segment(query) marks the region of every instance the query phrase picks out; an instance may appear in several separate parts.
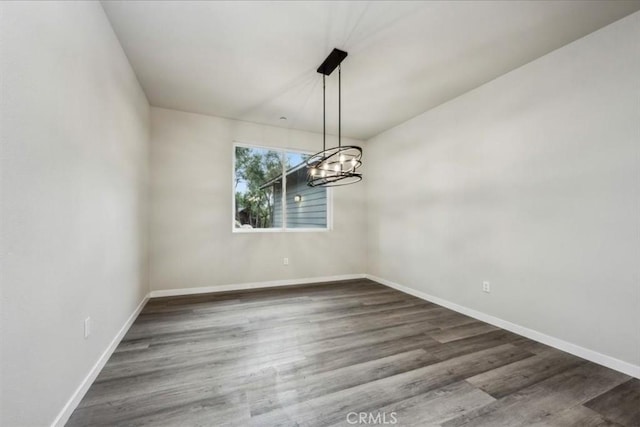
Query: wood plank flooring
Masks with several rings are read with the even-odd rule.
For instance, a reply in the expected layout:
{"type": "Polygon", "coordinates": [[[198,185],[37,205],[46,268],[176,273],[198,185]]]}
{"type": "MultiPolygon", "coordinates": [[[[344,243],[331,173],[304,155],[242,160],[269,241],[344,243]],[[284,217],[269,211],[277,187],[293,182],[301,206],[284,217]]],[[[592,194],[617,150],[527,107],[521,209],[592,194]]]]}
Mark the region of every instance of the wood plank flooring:
{"type": "Polygon", "coordinates": [[[360,280],[303,286],[154,299],[148,303],[69,420],[67,426],[318,426],[380,424],[406,426],[640,426],[640,381],[468,317],[367,280],[360,280]]]}

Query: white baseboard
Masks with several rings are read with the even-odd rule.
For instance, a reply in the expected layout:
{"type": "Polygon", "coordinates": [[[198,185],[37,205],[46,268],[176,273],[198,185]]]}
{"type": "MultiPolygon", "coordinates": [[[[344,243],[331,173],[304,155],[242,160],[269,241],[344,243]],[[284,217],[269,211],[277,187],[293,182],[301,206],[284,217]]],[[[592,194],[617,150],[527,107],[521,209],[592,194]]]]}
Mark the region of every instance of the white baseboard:
{"type": "Polygon", "coordinates": [[[151,291],[150,296],[152,298],[188,295],[206,293],[211,293],[231,291],[277,287],[299,285],[320,283],[325,282],[349,280],[365,278],[365,274],[349,274],[347,275],[341,275],[320,277],[297,279],[276,280],[272,281],[256,282],[203,287],[186,288],[182,289],[159,290],[151,291]]]}
{"type": "Polygon", "coordinates": [[[365,277],[376,282],[422,299],[439,305],[525,337],[577,356],[590,361],[604,366],[640,379],[640,366],[635,365],[600,353],[540,332],[454,303],[399,284],[382,278],[367,274],[365,277]]]}
{"type": "Polygon", "coordinates": [[[94,365],[53,422],[51,427],[63,427],[67,422],[74,411],[118,345],[142,310],[149,297],[148,293],[133,312],[94,365]]]}

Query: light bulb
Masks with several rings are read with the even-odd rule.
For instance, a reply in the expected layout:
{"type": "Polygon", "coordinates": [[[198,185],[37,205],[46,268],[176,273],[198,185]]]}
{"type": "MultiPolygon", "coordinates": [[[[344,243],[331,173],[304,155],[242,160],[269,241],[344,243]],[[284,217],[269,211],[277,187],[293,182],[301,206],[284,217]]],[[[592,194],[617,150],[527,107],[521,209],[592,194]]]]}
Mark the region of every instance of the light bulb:
{"type": "Polygon", "coordinates": [[[323,170],[321,172],[321,177],[324,177],[322,178],[326,177],[326,172],[327,171],[323,170]]]}
{"type": "Polygon", "coordinates": [[[357,162],[355,158],[352,158],[351,160],[351,164],[354,168],[356,166],[357,162]]]}
{"type": "Polygon", "coordinates": [[[324,170],[328,170],[329,167],[327,163],[324,163],[322,167],[323,167],[324,170]]]}
{"type": "Polygon", "coordinates": [[[311,168],[310,172],[311,176],[315,176],[317,172],[316,168],[311,168]]]}
{"type": "Polygon", "coordinates": [[[339,157],[339,159],[340,163],[344,163],[345,159],[345,157],[342,153],[339,157]]]}
{"type": "Polygon", "coordinates": [[[335,166],[334,168],[335,172],[340,172],[340,165],[335,165],[335,166]]]}

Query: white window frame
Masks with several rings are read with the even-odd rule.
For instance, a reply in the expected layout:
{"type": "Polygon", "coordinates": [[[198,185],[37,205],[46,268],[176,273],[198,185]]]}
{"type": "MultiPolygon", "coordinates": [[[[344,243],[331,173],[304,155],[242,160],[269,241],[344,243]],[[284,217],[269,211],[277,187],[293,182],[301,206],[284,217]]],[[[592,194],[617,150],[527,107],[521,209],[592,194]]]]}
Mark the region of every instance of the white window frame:
{"type": "Polygon", "coordinates": [[[268,146],[259,144],[239,141],[234,141],[232,151],[231,186],[232,199],[231,212],[231,221],[232,233],[266,233],[283,232],[287,233],[294,232],[328,232],[332,230],[333,226],[333,193],[332,188],[326,187],[327,207],[327,224],[325,228],[287,228],[286,197],[287,193],[286,176],[286,153],[291,152],[305,154],[316,154],[312,151],[303,150],[296,148],[288,148],[268,146]],[[266,150],[277,151],[281,153],[282,173],[283,181],[282,190],[282,227],[275,228],[254,228],[248,229],[235,227],[236,201],[235,188],[236,147],[265,149],[266,150]]]}

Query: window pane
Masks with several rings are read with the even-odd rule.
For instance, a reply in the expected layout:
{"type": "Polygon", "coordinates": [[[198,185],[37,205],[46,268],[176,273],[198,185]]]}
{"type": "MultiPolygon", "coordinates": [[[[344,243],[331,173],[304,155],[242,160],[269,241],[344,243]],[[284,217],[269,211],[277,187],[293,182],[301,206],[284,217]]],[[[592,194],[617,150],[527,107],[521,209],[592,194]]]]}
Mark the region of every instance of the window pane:
{"type": "Polygon", "coordinates": [[[258,148],[236,146],[235,155],[235,227],[248,229],[282,228],[282,155],[280,151],[258,148]]]}
{"type": "Polygon", "coordinates": [[[307,184],[307,170],[305,162],[309,155],[301,153],[291,152],[287,152],[285,157],[287,162],[286,193],[286,228],[327,228],[327,189],[323,187],[309,187],[307,184]]]}

